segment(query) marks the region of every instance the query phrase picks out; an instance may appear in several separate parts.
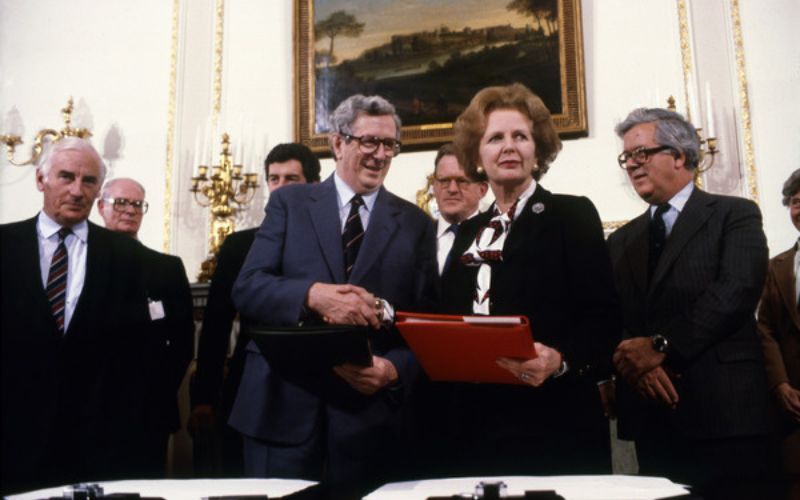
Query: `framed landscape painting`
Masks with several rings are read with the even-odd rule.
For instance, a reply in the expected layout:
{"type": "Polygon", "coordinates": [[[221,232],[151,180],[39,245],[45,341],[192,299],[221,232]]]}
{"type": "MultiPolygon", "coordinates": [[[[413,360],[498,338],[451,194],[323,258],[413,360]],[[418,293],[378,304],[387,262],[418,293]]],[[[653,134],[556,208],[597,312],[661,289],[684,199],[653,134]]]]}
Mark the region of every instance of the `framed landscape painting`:
{"type": "Polygon", "coordinates": [[[405,149],[430,149],[452,139],[452,124],[476,92],[486,86],[521,82],[538,94],[548,107],[562,136],[578,136],[587,134],[580,0],[295,0],[296,131],[298,140],[318,152],[328,152],[329,116],[339,103],[351,94],[381,95],[394,104],[403,123],[402,139],[405,149]]]}

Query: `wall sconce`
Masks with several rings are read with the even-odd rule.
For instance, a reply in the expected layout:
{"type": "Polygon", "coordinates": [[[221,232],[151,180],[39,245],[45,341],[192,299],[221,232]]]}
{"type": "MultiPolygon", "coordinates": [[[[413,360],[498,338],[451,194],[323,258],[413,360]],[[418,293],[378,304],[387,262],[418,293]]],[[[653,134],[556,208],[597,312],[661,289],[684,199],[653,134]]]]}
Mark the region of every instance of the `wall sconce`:
{"type": "MultiPolygon", "coordinates": [[[[15,151],[17,146],[23,144],[24,126],[19,111],[13,106],[7,115],[4,133],[0,137],[0,141],[6,145],[6,153],[8,161],[14,166],[23,166],[37,163],[43,149],[46,139],[50,138],[51,142],[57,141],[67,136],[72,136],[84,139],[89,138],[92,134],[88,127],[78,126],[72,127],[72,116],[74,109],[72,96],[70,97],[66,107],[61,110],[64,126],[60,131],[52,129],[42,129],[36,134],[31,151],[31,157],[22,163],[14,160],[15,151]]],[[[81,102],[76,113],[80,126],[87,122],[89,115],[88,108],[81,102]]]]}
{"type": "MultiPolygon", "coordinates": [[[[719,152],[715,135],[715,131],[712,107],[710,93],[710,88],[707,84],[706,89],[706,113],[707,136],[703,137],[703,128],[699,127],[695,128],[700,145],[698,165],[695,171],[695,182],[699,184],[699,176],[710,169],[714,164],[715,157],[719,152]]],[[[699,110],[698,103],[690,91],[690,108],[687,112],[687,119],[691,120],[691,110],[699,110]]],[[[674,96],[669,96],[667,100],[667,109],[676,113],[676,102],[674,96]]]]}

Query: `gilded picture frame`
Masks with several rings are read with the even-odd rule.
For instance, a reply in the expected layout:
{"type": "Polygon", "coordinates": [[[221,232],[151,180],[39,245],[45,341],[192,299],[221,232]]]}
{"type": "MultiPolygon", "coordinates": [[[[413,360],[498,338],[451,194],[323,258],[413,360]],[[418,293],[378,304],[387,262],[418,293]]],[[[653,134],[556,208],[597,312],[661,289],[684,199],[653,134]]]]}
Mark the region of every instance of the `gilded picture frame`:
{"type": "Polygon", "coordinates": [[[432,149],[452,139],[452,123],[477,91],[486,86],[521,82],[540,95],[552,113],[557,128],[563,137],[583,136],[588,134],[580,0],[431,0],[415,3],[415,10],[409,12],[409,3],[402,0],[375,2],[368,0],[295,0],[295,117],[296,139],[318,153],[328,153],[328,116],[343,99],[355,93],[382,95],[395,105],[403,123],[402,140],[405,150],[432,149]]]}

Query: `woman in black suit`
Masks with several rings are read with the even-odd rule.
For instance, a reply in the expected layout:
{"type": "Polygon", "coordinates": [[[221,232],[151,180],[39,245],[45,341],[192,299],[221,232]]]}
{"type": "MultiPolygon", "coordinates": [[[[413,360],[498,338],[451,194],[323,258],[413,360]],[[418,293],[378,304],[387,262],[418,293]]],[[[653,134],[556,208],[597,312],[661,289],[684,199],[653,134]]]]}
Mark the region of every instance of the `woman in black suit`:
{"type": "Polygon", "coordinates": [[[488,211],[462,224],[453,247],[450,266],[442,278],[443,304],[449,314],[525,315],[530,321],[537,358],[529,360],[498,359],[498,364],[519,378],[521,385],[483,384],[450,384],[446,411],[438,413],[447,423],[449,441],[443,444],[453,471],[462,474],[578,474],[611,472],[608,424],[601,395],[611,375],[610,359],[620,334],[620,312],[598,212],[587,198],[549,193],[538,182],[562,147],[550,115],[542,100],[521,84],[485,88],[478,93],[455,123],[455,142],[460,161],[468,177],[483,169],[496,200],[488,211]]]}

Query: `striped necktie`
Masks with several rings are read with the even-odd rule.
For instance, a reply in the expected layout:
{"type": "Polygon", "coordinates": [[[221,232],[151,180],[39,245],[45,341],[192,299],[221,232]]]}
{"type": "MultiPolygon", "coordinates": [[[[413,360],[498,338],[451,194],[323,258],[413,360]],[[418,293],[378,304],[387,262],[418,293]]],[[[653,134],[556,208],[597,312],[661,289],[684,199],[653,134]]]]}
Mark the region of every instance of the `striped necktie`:
{"type": "Polygon", "coordinates": [[[68,255],[65,243],[66,237],[72,233],[71,229],[63,227],[58,232],[59,242],[58,246],[53,256],[50,264],[47,282],[46,292],[53,316],[55,320],[60,333],[64,334],[66,291],[67,286],[68,264],[68,255]]]}
{"type": "Polygon", "coordinates": [[[666,226],[662,216],[671,208],[668,202],[657,206],[650,223],[649,232],[649,246],[648,269],[648,277],[652,278],[655,269],[664,247],[667,238],[666,233],[666,226]]]}
{"type": "Polygon", "coordinates": [[[358,254],[361,243],[363,239],[364,231],[359,212],[359,208],[365,203],[360,195],[356,194],[350,201],[351,206],[349,214],[345,223],[343,235],[342,235],[345,260],[345,270],[347,278],[349,278],[358,254]]]}

